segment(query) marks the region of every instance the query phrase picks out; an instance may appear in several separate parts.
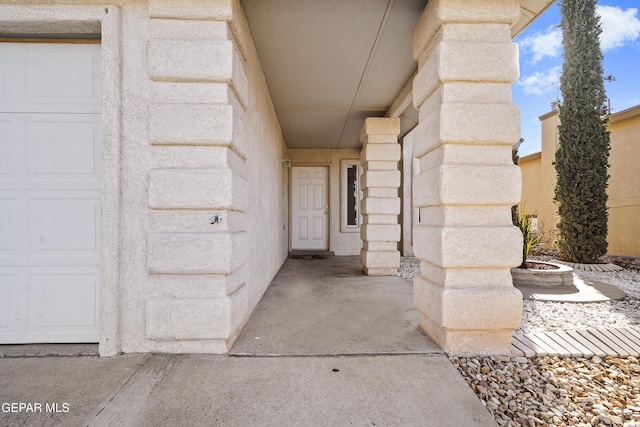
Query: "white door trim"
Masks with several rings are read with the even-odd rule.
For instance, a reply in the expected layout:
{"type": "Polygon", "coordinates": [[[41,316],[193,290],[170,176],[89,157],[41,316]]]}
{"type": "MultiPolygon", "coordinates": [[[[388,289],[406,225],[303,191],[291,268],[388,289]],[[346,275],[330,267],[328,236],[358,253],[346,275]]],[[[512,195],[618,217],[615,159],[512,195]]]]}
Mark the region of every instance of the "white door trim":
{"type": "Polygon", "coordinates": [[[290,211],[291,217],[290,238],[292,250],[329,250],[329,166],[294,166],[291,170],[291,200],[290,211]]]}

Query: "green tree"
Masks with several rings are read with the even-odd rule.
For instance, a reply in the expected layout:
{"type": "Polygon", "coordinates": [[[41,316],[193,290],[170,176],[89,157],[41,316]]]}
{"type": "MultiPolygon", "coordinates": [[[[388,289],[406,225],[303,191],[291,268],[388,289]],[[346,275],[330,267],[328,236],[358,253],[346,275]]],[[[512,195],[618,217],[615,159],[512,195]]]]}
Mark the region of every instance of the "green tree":
{"type": "Polygon", "coordinates": [[[561,26],[563,33],[564,61],[560,82],[563,99],[559,112],[559,141],[555,159],[557,177],[554,200],[557,205],[559,217],[557,244],[562,255],[573,262],[592,263],[607,253],[607,210],[608,160],[610,149],[610,139],[607,127],[608,119],[605,105],[606,97],[603,80],[602,55],[600,48],[599,37],[602,31],[596,9],[596,0],[561,0],[561,26]]]}

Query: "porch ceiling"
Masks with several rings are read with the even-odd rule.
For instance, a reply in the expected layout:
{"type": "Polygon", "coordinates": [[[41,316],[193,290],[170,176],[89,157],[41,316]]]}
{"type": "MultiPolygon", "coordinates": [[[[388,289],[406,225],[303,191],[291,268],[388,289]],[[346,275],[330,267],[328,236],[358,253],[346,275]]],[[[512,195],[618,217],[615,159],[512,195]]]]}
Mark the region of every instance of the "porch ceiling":
{"type": "MultiPolygon", "coordinates": [[[[241,0],[244,7],[286,143],[289,148],[345,148],[360,147],[359,132],[365,117],[384,116],[397,98],[411,96],[411,90],[404,88],[418,67],[411,54],[411,34],[414,26],[426,6],[426,0],[241,0]]],[[[513,28],[515,36],[556,0],[521,0],[523,17],[513,28]]],[[[402,135],[417,125],[417,113],[411,104],[401,100],[394,105],[409,106],[393,113],[402,117],[402,135]]]]}

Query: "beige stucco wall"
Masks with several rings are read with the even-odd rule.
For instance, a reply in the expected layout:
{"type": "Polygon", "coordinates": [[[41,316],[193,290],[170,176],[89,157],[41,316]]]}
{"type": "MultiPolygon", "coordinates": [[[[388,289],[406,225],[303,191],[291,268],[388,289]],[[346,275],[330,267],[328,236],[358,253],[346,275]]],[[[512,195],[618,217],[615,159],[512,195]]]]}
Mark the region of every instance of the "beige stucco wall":
{"type": "MultiPolygon", "coordinates": [[[[201,2],[150,0],[147,11],[161,41],[150,40],[148,61],[151,75],[163,97],[175,91],[180,97],[160,106],[168,110],[157,123],[150,117],[150,134],[157,137],[157,145],[177,146],[182,158],[155,190],[168,200],[151,208],[172,210],[166,222],[148,238],[147,253],[152,291],[141,296],[146,308],[144,345],[123,346],[124,351],[151,351],[227,352],[286,257],[287,200],[286,172],[281,163],[286,149],[246,19],[238,1],[215,1],[202,8],[201,2]],[[221,152],[223,160],[197,172],[207,155],[194,150],[221,152]],[[223,215],[223,223],[211,225],[201,223],[205,215],[217,211],[223,215]],[[192,203],[174,207],[175,200],[194,198],[192,203]],[[193,94],[205,90],[204,100],[193,99],[193,94]],[[176,209],[200,208],[177,214],[176,209]],[[223,94],[211,96],[210,91],[222,90],[223,94]],[[167,282],[167,274],[175,276],[167,282]]],[[[153,197],[155,180],[152,169],[150,177],[150,192],[153,197]]]]}
{"type": "Polygon", "coordinates": [[[522,203],[526,205],[528,210],[531,211],[530,207],[537,207],[541,206],[545,203],[546,199],[544,195],[543,187],[539,185],[541,177],[540,176],[540,163],[541,153],[538,152],[521,158],[519,160],[519,165],[521,169],[523,178],[522,203]]]}
{"type": "Polygon", "coordinates": [[[345,230],[341,225],[343,204],[342,193],[343,176],[342,169],[346,162],[360,165],[360,149],[288,149],[287,154],[292,166],[329,166],[330,181],[329,186],[330,201],[329,234],[329,249],[337,255],[359,255],[362,244],[360,237],[360,227],[345,230]]]}
{"type": "Polygon", "coordinates": [[[102,155],[103,163],[101,323],[100,353],[107,356],[121,352],[226,352],[286,257],[287,242],[287,174],[281,163],[286,149],[253,42],[238,0],[140,0],[103,2],[91,0],[79,0],[64,4],[48,1],[0,1],[0,22],[3,29],[16,33],[102,33],[102,155]],[[208,216],[217,212],[223,215],[221,224],[210,224],[208,216]]]}
{"type": "Polygon", "coordinates": [[[608,252],[611,254],[633,256],[640,256],[640,174],[638,174],[638,163],[640,159],[640,105],[613,115],[612,114],[610,126],[611,133],[610,176],[608,192],[609,198],[608,204],[609,210],[609,225],[608,252]]]}
{"type": "Polygon", "coordinates": [[[542,245],[552,245],[554,240],[553,233],[555,225],[555,208],[553,201],[555,178],[555,171],[553,164],[557,142],[557,135],[556,130],[558,123],[558,111],[552,111],[540,117],[542,129],[542,151],[528,156],[522,157],[519,162],[523,176],[521,205],[525,206],[528,214],[537,215],[539,231],[546,233],[542,245]]]}
{"type": "Polygon", "coordinates": [[[246,139],[247,153],[246,168],[248,188],[248,208],[246,214],[246,231],[249,239],[245,248],[247,255],[247,273],[248,303],[247,310],[242,321],[246,321],[286,258],[288,250],[288,170],[283,166],[282,159],[286,157],[286,148],[279,123],[246,19],[238,1],[234,1],[234,14],[232,30],[241,45],[237,47],[245,57],[243,64],[247,79],[247,101],[245,106],[234,105],[234,130],[238,129],[246,139]]]}
{"type": "MultiPolygon", "coordinates": [[[[640,256],[640,176],[636,171],[636,164],[640,158],[640,105],[612,115],[609,127],[611,134],[611,145],[608,196],[609,218],[608,253],[616,255],[640,256]]],[[[522,202],[526,204],[528,212],[537,214],[539,223],[544,226],[544,232],[553,233],[556,211],[553,201],[555,178],[553,163],[557,141],[557,131],[558,117],[557,112],[550,112],[540,117],[542,128],[542,151],[519,159],[523,177],[522,202]]],[[[548,245],[554,239],[548,238],[548,245]]]]}

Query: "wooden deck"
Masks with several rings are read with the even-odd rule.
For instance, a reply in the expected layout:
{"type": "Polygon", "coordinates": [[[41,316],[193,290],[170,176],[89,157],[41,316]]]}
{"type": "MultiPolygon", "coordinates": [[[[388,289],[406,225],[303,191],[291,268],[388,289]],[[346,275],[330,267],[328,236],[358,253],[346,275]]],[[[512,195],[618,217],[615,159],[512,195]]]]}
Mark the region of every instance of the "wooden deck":
{"type": "Polygon", "coordinates": [[[584,330],[552,331],[536,333],[514,334],[512,338],[512,351],[514,355],[529,357],[560,356],[585,357],[589,358],[595,356],[602,357],[606,356],[625,357],[631,356],[640,357],[640,326],[621,328],[592,328],[584,330]]]}

